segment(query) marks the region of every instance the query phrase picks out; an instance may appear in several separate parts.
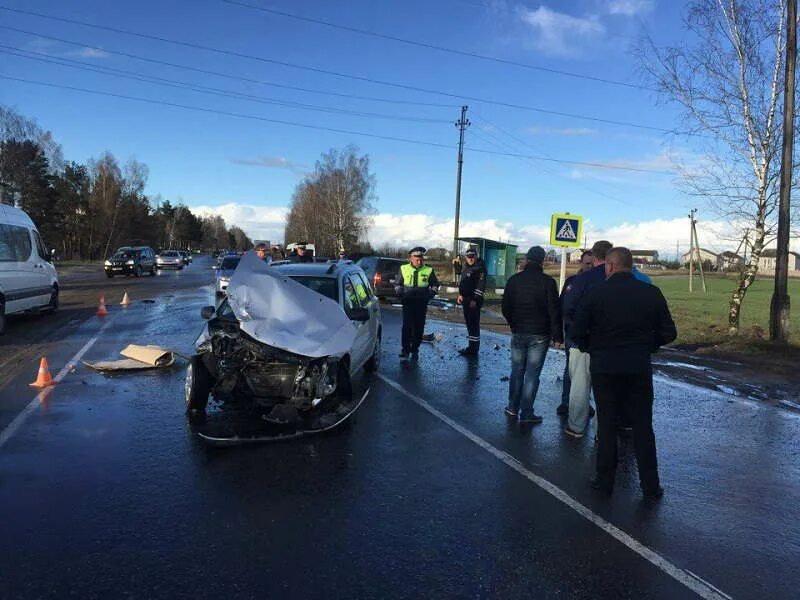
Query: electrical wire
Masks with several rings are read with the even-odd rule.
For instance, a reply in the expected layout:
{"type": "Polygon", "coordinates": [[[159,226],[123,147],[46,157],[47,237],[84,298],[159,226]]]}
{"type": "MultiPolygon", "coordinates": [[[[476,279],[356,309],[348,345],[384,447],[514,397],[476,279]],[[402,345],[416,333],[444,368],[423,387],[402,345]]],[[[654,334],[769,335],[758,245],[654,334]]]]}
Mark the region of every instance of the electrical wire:
{"type": "MultiPolygon", "coordinates": [[[[0,79],[42,86],[122,99],[187,110],[253,120],[290,126],[373,138],[449,149],[454,149],[454,145],[412,139],[329,127],[276,119],[242,113],[152,99],[67,85],[22,78],[0,74],[0,79]]],[[[638,172],[656,174],[670,174],[670,172],[600,163],[541,157],[509,152],[501,152],[478,148],[469,148],[474,152],[504,156],[526,158],[550,162],[586,166],[604,169],[638,172]]]]}
{"type": "Polygon", "coordinates": [[[386,114],[360,111],[354,111],[333,107],[327,107],[252,95],[225,89],[201,86],[186,82],[178,81],[110,67],[93,65],[79,61],[52,56],[45,54],[0,44],[0,54],[3,54],[100,74],[192,91],[260,103],[276,105],[284,107],[369,118],[399,121],[440,124],[450,123],[449,120],[386,114]]]}
{"type": "Polygon", "coordinates": [[[188,65],[155,59],[131,53],[91,45],[41,33],[4,25],[0,25],[0,29],[3,29],[69,45],[83,49],[88,49],[107,54],[129,58],[135,60],[169,67],[248,83],[323,95],[369,101],[407,105],[448,108],[459,108],[459,105],[453,104],[424,102],[342,93],[333,91],[287,85],[264,80],[245,77],[222,72],[199,68],[188,65]]]}
{"type": "Polygon", "coordinates": [[[319,25],[362,35],[391,41],[413,46],[506,65],[600,83],[649,91],[657,91],[651,88],[627,82],[599,77],[506,59],[494,56],[476,53],[400,37],[323,20],[304,16],[258,5],[251,4],[237,0],[219,0],[223,3],[258,11],[281,17],[319,25]]]}
{"type": "Polygon", "coordinates": [[[458,100],[484,103],[564,117],[668,133],[673,133],[669,129],[629,122],[551,110],[467,95],[448,92],[382,80],[318,68],[229,50],[132,31],[109,26],[101,25],[19,9],[15,9],[0,5],[0,10],[97,29],[204,51],[307,71],[322,74],[401,89],[459,99],[458,100]]]}

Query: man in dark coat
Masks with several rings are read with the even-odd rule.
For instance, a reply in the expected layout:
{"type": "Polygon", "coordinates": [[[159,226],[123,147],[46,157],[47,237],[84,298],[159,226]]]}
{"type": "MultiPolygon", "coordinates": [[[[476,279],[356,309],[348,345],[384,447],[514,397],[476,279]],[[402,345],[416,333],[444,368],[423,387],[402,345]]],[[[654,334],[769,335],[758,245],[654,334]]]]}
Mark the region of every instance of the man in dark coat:
{"type": "Polygon", "coordinates": [[[652,424],[653,390],[651,356],[659,347],[675,340],[677,333],[665,299],[659,288],[636,279],[632,272],[632,255],[627,248],[618,247],[608,251],[605,268],[608,280],[594,287],[583,300],[570,329],[571,340],[583,351],[589,353],[592,387],[597,405],[598,424],[597,473],[591,484],[594,488],[610,493],[613,488],[617,462],[617,413],[622,408],[630,418],[641,487],[646,498],[658,498],[663,494],[658,475],[655,439],[652,424]]]}
{"type": "Polygon", "coordinates": [[[533,406],[539,383],[539,378],[551,340],[559,348],[563,339],[563,334],[557,286],[554,279],[543,272],[544,249],[535,245],[528,250],[524,269],[510,277],[504,289],[502,304],[502,312],[512,331],[511,348],[511,371],[508,404],[504,411],[511,417],[519,419],[520,423],[538,424],[542,422],[542,417],[534,413],[533,406]]]}
{"type": "Polygon", "coordinates": [[[456,302],[462,305],[468,334],[468,346],[458,351],[463,356],[474,356],[478,355],[480,344],[480,312],[483,305],[486,281],[486,267],[474,248],[469,248],[465,254],[466,267],[462,271],[459,283],[459,295],[456,302]]]}

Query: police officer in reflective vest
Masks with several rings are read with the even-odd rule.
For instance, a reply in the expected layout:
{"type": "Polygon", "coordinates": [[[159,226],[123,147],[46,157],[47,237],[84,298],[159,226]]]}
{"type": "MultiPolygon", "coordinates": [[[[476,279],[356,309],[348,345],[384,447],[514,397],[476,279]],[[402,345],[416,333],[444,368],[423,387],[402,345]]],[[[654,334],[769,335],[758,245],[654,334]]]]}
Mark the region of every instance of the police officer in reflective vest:
{"type": "Polygon", "coordinates": [[[476,356],[479,350],[480,342],[480,312],[484,299],[486,280],[486,269],[484,264],[473,247],[466,251],[465,256],[466,265],[462,272],[459,283],[459,294],[457,303],[462,305],[468,334],[468,346],[458,351],[463,356],[476,356]]]}
{"type": "Polygon", "coordinates": [[[409,263],[402,265],[395,287],[396,294],[401,298],[403,319],[402,328],[402,350],[399,357],[406,359],[410,356],[412,360],[416,360],[424,329],[428,302],[436,294],[439,284],[432,267],[423,263],[424,256],[426,249],[418,246],[411,249],[409,253],[409,263]]]}

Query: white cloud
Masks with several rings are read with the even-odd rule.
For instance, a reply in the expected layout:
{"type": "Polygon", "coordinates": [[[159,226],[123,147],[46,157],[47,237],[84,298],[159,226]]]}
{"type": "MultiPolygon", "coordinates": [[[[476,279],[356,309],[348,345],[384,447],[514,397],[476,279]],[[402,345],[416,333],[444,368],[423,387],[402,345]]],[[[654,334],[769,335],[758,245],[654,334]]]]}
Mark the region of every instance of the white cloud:
{"type": "Polygon", "coordinates": [[[612,15],[633,16],[649,12],[653,9],[654,5],[653,0],[611,0],[607,6],[608,13],[612,15]]]}
{"type": "Polygon", "coordinates": [[[108,58],[110,55],[106,52],[100,49],[87,47],[85,47],[78,50],[66,53],[66,55],[87,58],[108,58]]]}
{"type": "MultiPolygon", "coordinates": [[[[664,259],[674,258],[676,250],[676,242],[680,244],[681,254],[688,249],[688,218],[683,216],[670,219],[655,219],[643,221],[629,221],[611,226],[597,227],[589,218],[584,222],[586,237],[589,245],[600,239],[607,239],[614,244],[636,249],[658,250],[664,259]]],[[[388,244],[404,248],[417,245],[450,248],[452,243],[453,219],[422,214],[381,213],[374,216],[367,238],[375,248],[388,244]]],[[[221,215],[229,226],[238,225],[253,239],[261,239],[282,242],[288,208],[279,206],[262,206],[229,203],[217,206],[190,206],[194,213],[204,215],[221,215]]],[[[538,219],[534,217],[527,222],[508,222],[492,219],[461,221],[460,232],[461,237],[482,237],[514,243],[523,251],[532,245],[549,246],[549,214],[538,219]]],[[[737,236],[743,228],[734,223],[711,219],[699,221],[698,228],[700,246],[713,251],[736,250],[737,236]]]]}
{"type": "Polygon", "coordinates": [[[235,225],[243,229],[247,235],[253,239],[279,241],[283,239],[285,225],[288,208],[275,206],[260,206],[228,203],[217,206],[202,205],[189,207],[194,214],[212,216],[219,215],[224,219],[228,227],[235,225]]]}
{"type": "Polygon", "coordinates": [[[526,132],[533,135],[548,135],[571,136],[587,136],[599,134],[599,131],[595,129],[580,127],[573,128],[541,127],[535,126],[525,129],[526,132]]]}
{"type": "Polygon", "coordinates": [[[604,25],[594,16],[583,18],[557,12],[542,5],[534,10],[520,8],[519,12],[522,21],[531,27],[535,34],[534,43],[536,48],[545,53],[560,56],[574,56],[578,51],[578,45],[575,41],[585,42],[602,38],[606,30],[604,25]]]}

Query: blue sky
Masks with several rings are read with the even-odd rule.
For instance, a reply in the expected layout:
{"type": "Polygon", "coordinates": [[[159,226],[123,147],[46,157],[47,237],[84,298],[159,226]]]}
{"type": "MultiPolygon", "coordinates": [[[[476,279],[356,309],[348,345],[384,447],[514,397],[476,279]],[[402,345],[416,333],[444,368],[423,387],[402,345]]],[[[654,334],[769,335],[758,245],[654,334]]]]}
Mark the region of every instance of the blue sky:
{"type": "MultiPolygon", "coordinates": [[[[686,237],[688,202],[680,195],[670,174],[622,171],[480,153],[480,149],[664,171],[671,170],[668,152],[691,153],[659,132],[460,99],[461,95],[666,129],[675,126],[675,112],[668,106],[657,106],[652,92],[415,47],[256,11],[216,0],[160,2],[141,0],[64,2],[0,0],[2,5],[350,75],[445,92],[456,97],[412,91],[0,10],[0,24],[39,35],[3,30],[2,45],[56,57],[267,99],[392,116],[386,119],[307,110],[131,80],[3,54],[2,75],[265,118],[442,144],[443,148],[316,130],[89,94],[6,80],[0,86],[0,101],[35,119],[62,143],[67,158],[82,161],[110,149],[122,162],[131,155],[151,167],[148,192],[221,214],[256,237],[281,238],[284,210],[300,177],[326,149],[353,144],[371,156],[379,197],[372,240],[443,244],[452,233],[457,132],[454,125],[461,103],[470,105],[461,213],[464,232],[528,243],[543,242],[551,212],[570,211],[587,217],[590,237],[615,236],[614,242],[674,250],[677,237],[686,237]],[[395,101],[357,100],[246,82],[238,78],[395,101]],[[120,56],[119,52],[226,74],[228,79],[120,56]],[[62,37],[73,45],[38,36],[62,37]]],[[[241,0],[303,16],[484,55],[606,79],[640,84],[628,49],[645,29],[662,44],[681,37],[680,3],[657,0],[496,1],[492,0],[303,0],[241,0]]]]}

